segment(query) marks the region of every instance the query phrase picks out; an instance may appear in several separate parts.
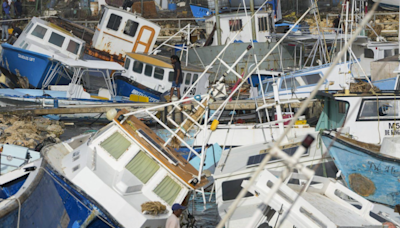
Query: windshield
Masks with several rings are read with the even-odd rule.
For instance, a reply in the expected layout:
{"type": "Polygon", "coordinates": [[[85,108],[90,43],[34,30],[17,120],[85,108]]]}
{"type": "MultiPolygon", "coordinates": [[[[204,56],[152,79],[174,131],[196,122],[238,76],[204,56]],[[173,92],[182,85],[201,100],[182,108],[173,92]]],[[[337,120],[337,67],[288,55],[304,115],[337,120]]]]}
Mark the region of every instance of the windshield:
{"type": "MultiPolygon", "coordinates": [[[[265,94],[273,92],[273,88],[272,84],[274,83],[271,82],[266,82],[262,84],[262,88],[265,94]]],[[[260,89],[261,86],[259,86],[259,96],[262,96],[262,93],[260,89]]]]}

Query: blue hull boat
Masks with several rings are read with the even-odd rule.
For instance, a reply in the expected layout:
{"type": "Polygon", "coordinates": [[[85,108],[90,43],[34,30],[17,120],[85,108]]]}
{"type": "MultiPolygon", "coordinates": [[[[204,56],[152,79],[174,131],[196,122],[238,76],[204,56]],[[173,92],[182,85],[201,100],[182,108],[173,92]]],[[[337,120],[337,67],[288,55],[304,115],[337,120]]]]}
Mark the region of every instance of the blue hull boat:
{"type": "Polygon", "coordinates": [[[43,170],[39,170],[38,174],[29,173],[21,177],[1,186],[0,198],[5,202],[9,201],[8,205],[1,206],[0,217],[0,228],[11,227],[23,227],[65,227],[64,223],[68,224],[69,217],[65,212],[63,203],[49,176],[45,174],[43,170]]]}
{"type": "Polygon", "coordinates": [[[134,81],[122,76],[116,76],[114,80],[115,80],[117,91],[117,95],[125,97],[130,97],[131,94],[148,97],[149,98],[149,102],[159,102],[161,98],[162,93],[144,86],[134,81]]]}
{"type": "Polygon", "coordinates": [[[323,134],[322,139],[328,149],[331,143],[333,144],[328,151],[334,160],[335,164],[340,171],[347,186],[355,192],[369,200],[394,207],[396,205],[400,204],[400,181],[400,159],[380,154],[377,146],[373,144],[362,143],[352,139],[341,137],[335,138],[331,135],[327,134],[323,134]]]}
{"type": "Polygon", "coordinates": [[[26,77],[28,80],[31,88],[42,88],[43,81],[48,77],[51,72],[57,72],[57,75],[53,79],[50,84],[53,85],[67,85],[71,80],[64,77],[58,77],[59,75],[58,71],[60,66],[56,61],[52,61],[52,58],[50,56],[16,47],[6,43],[2,44],[1,65],[4,69],[8,70],[12,74],[18,76],[26,77]]]}
{"type": "Polygon", "coordinates": [[[65,209],[71,221],[68,226],[72,228],[86,227],[97,228],[122,227],[116,221],[109,218],[112,218],[105,209],[100,206],[91,202],[96,202],[91,197],[87,195],[83,192],[77,190],[72,183],[59,176],[56,171],[52,169],[48,164],[46,168],[48,174],[52,177],[54,185],[58,192],[59,196],[64,204],[65,209]]]}

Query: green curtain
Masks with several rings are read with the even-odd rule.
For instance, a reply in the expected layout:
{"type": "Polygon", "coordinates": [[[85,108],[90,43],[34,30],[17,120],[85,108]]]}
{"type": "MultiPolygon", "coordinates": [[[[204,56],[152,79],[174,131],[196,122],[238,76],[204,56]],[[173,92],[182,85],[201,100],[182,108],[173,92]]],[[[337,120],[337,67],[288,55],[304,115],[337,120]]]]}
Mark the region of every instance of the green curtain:
{"type": "Polygon", "coordinates": [[[116,132],[100,144],[104,149],[116,159],[120,159],[118,158],[128,149],[131,144],[129,140],[128,140],[122,135],[118,132],[116,132]]]}
{"type": "Polygon", "coordinates": [[[128,170],[138,178],[142,183],[146,184],[151,177],[156,173],[159,168],[159,165],[151,158],[142,151],[141,151],[124,167],[128,170]]]}
{"type": "Polygon", "coordinates": [[[162,199],[170,205],[172,205],[175,201],[176,198],[181,190],[181,186],[172,179],[171,177],[167,176],[166,176],[157,187],[153,190],[155,194],[156,194],[162,199]]]}

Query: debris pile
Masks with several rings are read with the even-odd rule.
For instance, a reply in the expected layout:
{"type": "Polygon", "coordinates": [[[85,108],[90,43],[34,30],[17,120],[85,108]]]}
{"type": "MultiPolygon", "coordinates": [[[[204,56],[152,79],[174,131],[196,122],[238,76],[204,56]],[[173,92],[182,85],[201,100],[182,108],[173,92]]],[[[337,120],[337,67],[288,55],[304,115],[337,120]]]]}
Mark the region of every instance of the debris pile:
{"type": "Polygon", "coordinates": [[[39,144],[45,140],[49,138],[53,139],[57,142],[61,142],[58,137],[64,132],[62,122],[51,120],[41,117],[33,117],[25,116],[27,117],[12,116],[8,116],[0,115],[0,143],[6,143],[16,145],[24,146],[33,149],[39,144]]]}

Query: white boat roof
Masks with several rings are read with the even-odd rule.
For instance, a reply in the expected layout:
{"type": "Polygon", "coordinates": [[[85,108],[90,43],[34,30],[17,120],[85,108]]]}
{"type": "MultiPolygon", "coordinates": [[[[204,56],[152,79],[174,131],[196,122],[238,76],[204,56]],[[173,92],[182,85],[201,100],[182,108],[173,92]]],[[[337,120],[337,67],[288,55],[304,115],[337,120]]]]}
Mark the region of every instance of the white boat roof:
{"type": "MultiPolygon", "coordinates": [[[[255,144],[233,148],[232,150],[227,149],[223,151],[220,160],[216,169],[214,173],[214,178],[218,179],[220,177],[234,173],[238,173],[253,172],[255,167],[257,167],[257,163],[249,166],[247,165],[249,161],[250,157],[257,156],[257,155],[266,154],[266,150],[270,148],[272,145],[271,143],[258,143],[255,144]]],[[[296,144],[304,139],[305,135],[315,133],[315,128],[297,128],[287,134],[290,141],[290,145],[296,144]],[[298,137],[293,137],[295,135],[298,137]]],[[[270,160],[270,163],[275,163],[274,167],[284,166],[283,162],[277,162],[281,159],[274,158],[270,160]]],[[[273,127],[272,130],[274,133],[274,138],[278,137],[279,133],[279,129],[277,127],[273,127]]],[[[266,128],[265,131],[269,133],[269,129],[266,128]]],[[[288,148],[285,145],[282,149],[288,148]]],[[[270,142],[272,141],[267,139],[270,142]]]]}
{"type": "Polygon", "coordinates": [[[91,69],[110,70],[114,70],[123,71],[124,69],[121,65],[115,62],[106,61],[98,60],[83,60],[77,59],[79,60],[74,59],[66,58],[59,56],[54,56],[53,58],[58,61],[59,61],[64,64],[73,67],[78,67],[91,69]]]}

